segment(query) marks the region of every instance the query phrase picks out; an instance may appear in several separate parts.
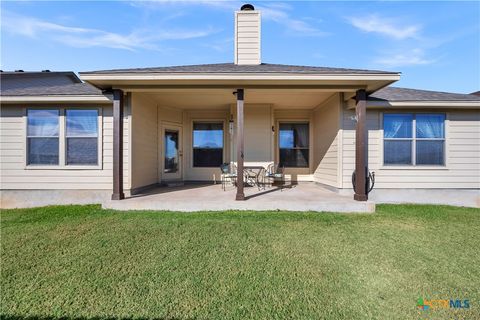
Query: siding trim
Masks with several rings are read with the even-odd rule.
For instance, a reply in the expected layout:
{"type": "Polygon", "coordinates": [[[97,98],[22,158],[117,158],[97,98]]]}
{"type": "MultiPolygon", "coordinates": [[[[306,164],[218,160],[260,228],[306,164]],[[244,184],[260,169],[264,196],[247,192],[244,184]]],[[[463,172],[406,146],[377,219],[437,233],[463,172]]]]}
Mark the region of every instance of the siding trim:
{"type": "Polygon", "coordinates": [[[338,104],[339,112],[338,124],[337,139],[337,188],[343,188],[343,131],[343,121],[345,101],[344,98],[344,92],[339,93],[339,106],[338,104]]]}

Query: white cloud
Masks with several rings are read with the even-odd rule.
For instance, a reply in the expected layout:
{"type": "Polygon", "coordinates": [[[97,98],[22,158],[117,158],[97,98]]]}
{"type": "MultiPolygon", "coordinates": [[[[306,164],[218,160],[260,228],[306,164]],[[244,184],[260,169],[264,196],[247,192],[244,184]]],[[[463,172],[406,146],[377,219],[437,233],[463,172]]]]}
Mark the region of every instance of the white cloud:
{"type": "Polygon", "coordinates": [[[384,68],[393,68],[411,66],[418,66],[432,64],[439,60],[427,57],[428,39],[421,35],[422,27],[417,24],[407,23],[399,18],[394,18],[382,17],[377,14],[373,14],[361,17],[352,17],[346,19],[355,27],[364,32],[380,34],[387,37],[390,41],[386,43],[382,43],[382,48],[391,48],[387,51],[380,51],[380,55],[373,59],[372,63],[375,68],[381,67],[384,68]]]}
{"type": "Polygon", "coordinates": [[[2,14],[1,26],[2,31],[17,35],[40,39],[50,39],[74,47],[101,47],[130,50],[143,49],[158,49],[158,42],[164,40],[179,40],[203,37],[215,32],[211,29],[199,30],[173,30],[152,32],[147,30],[140,30],[131,32],[127,34],[123,34],[96,29],[67,26],[42,20],[36,18],[15,14],[4,10],[2,14]]]}
{"type": "Polygon", "coordinates": [[[353,17],[347,18],[350,23],[355,27],[365,32],[377,33],[391,37],[400,40],[410,38],[417,38],[421,27],[417,25],[406,25],[401,23],[396,19],[387,18],[376,15],[370,15],[363,17],[353,17]]]}
{"type": "Polygon", "coordinates": [[[395,54],[391,54],[381,57],[377,58],[374,62],[376,65],[380,65],[386,67],[395,67],[410,66],[425,65],[430,64],[436,61],[431,59],[426,59],[424,49],[416,48],[409,51],[395,54]]]}
{"type": "Polygon", "coordinates": [[[212,42],[204,42],[203,46],[214,50],[218,52],[226,52],[232,49],[233,49],[233,45],[234,39],[233,37],[229,37],[221,40],[217,40],[212,42]]]}
{"type": "MultiPolygon", "coordinates": [[[[264,2],[262,5],[256,6],[256,9],[261,11],[262,18],[282,25],[290,32],[296,35],[303,36],[323,36],[329,33],[322,31],[303,20],[291,18],[288,12],[293,8],[289,4],[281,2],[264,2]]],[[[133,6],[145,8],[149,10],[154,9],[164,9],[166,5],[201,6],[233,12],[240,9],[240,7],[246,2],[213,0],[163,0],[145,1],[141,0],[130,2],[133,6]]]]}
{"type": "Polygon", "coordinates": [[[162,9],[166,5],[182,5],[186,6],[191,5],[197,5],[213,7],[221,9],[227,9],[232,11],[237,10],[241,7],[242,3],[234,1],[208,0],[135,0],[130,2],[130,4],[135,7],[142,7],[148,9],[162,9]]]}
{"type": "Polygon", "coordinates": [[[315,27],[303,20],[291,18],[287,10],[290,10],[290,6],[280,3],[275,3],[273,4],[269,4],[258,8],[262,13],[262,17],[266,19],[266,20],[270,20],[283,25],[287,28],[288,31],[293,32],[297,35],[302,36],[324,36],[329,34],[315,27]]]}

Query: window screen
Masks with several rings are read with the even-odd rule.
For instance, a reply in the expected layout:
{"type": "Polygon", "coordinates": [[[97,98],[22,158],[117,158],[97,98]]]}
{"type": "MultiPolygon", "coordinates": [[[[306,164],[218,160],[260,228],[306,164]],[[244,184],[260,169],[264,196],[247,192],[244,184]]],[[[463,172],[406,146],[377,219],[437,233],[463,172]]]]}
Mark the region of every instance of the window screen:
{"type": "Polygon", "coordinates": [[[98,165],[98,110],[94,109],[89,110],[67,109],[66,112],[66,165],[98,165]]]}
{"type": "Polygon", "coordinates": [[[59,165],[59,110],[51,110],[29,109],[27,113],[27,163],[30,165],[59,165]]]}
{"type": "Polygon", "coordinates": [[[384,165],[445,165],[444,157],[445,133],[445,114],[384,114],[384,165]]]}

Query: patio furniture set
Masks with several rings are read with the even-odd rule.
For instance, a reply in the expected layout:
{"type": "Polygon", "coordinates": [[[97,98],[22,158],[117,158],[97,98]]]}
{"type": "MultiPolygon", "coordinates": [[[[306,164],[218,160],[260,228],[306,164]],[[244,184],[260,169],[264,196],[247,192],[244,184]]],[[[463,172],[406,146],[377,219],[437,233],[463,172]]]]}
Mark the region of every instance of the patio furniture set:
{"type": "MultiPolygon", "coordinates": [[[[265,189],[268,184],[271,187],[274,183],[278,183],[282,189],[285,180],[284,167],[274,163],[270,163],[266,168],[263,166],[244,166],[243,175],[243,179],[246,186],[256,186],[260,190],[265,189]]],[[[222,188],[225,192],[227,184],[231,184],[236,186],[238,173],[236,165],[233,163],[225,163],[220,166],[222,188]]]]}

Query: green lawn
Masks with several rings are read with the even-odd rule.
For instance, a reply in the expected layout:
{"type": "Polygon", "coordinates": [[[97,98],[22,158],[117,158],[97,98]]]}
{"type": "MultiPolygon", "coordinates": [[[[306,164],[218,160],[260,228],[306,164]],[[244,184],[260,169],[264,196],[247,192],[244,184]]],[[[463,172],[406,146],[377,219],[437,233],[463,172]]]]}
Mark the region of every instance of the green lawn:
{"type": "Polygon", "coordinates": [[[1,211],[1,318],[12,319],[30,317],[76,319],[310,319],[480,319],[480,210],[444,206],[378,205],[376,214],[344,214],[273,212],[223,212],[177,213],[141,211],[123,212],[103,210],[98,206],[69,206],[1,211]],[[419,298],[432,299],[470,299],[470,309],[417,311],[416,303],[419,298]]]}

